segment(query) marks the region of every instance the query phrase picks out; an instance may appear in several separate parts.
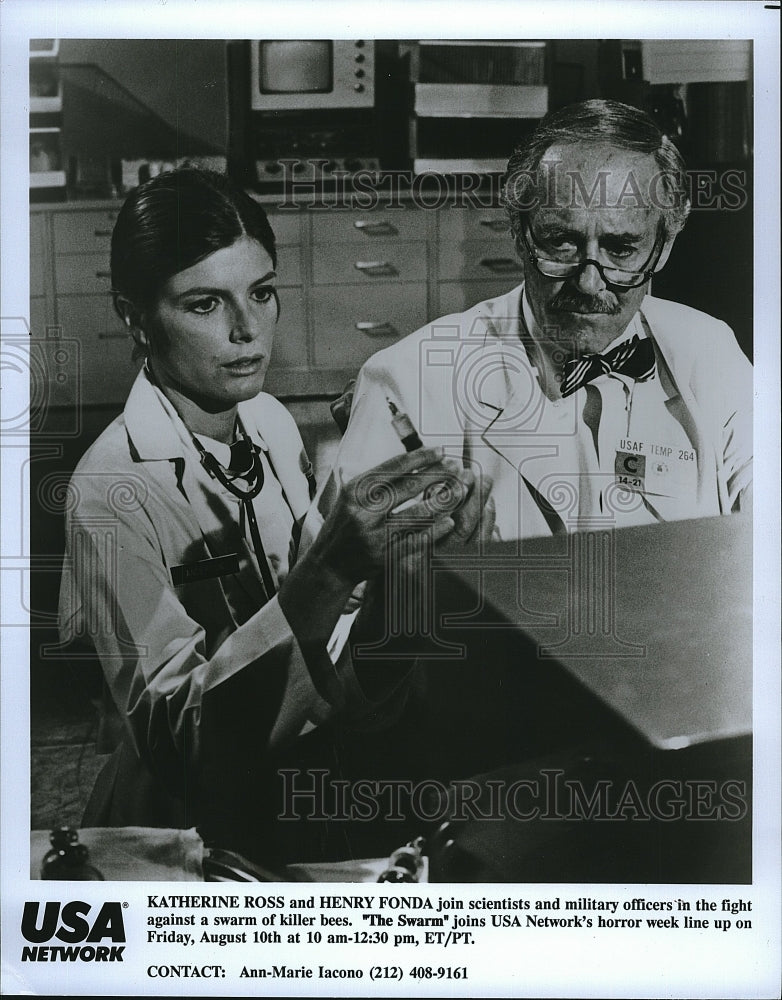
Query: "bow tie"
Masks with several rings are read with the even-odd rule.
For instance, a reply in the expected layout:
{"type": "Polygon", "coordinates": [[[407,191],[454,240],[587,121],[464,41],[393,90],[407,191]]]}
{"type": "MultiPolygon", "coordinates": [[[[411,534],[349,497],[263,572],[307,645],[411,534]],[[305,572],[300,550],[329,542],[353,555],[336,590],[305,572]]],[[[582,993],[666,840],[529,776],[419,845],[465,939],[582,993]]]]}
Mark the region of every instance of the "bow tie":
{"type": "Polygon", "coordinates": [[[569,396],[583,386],[602,375],[613,372],[631,377],[638,381],[646,381],[654,377],[656,365],[653,344],[649,338],[642,339],[636,334],[632,339],[619,345],[603,354],[585,354],[578,358],[565,362],[560,389],[563,398],[569,396]]]}

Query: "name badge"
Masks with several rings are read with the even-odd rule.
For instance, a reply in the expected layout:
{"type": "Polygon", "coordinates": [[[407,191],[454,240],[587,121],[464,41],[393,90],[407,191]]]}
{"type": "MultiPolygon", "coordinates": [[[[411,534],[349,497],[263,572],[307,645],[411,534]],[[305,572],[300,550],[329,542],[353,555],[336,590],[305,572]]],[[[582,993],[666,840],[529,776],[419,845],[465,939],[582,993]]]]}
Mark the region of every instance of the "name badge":
{"type": "Polygon", "coordinates": [[[172,583],[176,587],[193,582],[216,578],[226,575],[239,573],[239,558],[237,552],[226,555],[171,567],[171,574],[172,583]]]}
{"type": "Polygon", "coordinates": [[[615,461],[615,478],[618,485],[631,492],[643,492],[645,488],[646,468],[646,455],[625,451],[617,451],[615,461]]]}
{"type": "Polygon", "coordinates": [[[691,447],[680,447],[675,445],[628,439],[622,439],[616,452],[615,465],[615,482],[626,490],[671,498],[694,495],[697,488],[697,454],[691,447]]]}

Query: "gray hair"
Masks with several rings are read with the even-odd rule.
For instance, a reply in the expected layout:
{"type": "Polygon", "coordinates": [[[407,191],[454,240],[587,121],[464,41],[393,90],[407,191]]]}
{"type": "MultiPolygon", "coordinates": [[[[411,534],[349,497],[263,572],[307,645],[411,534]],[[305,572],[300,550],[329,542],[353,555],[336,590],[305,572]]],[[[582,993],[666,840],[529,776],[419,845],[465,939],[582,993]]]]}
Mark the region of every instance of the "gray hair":
{"type": "Polygon", "coordinates": [[[591,100],[567,106],[544,117],[528,140],[520,145],[511,156],[503,182],[502,202],[508,213],[511,232],[518,244],[522,222],[529,211],[543,201],[540,165],[547,151],[554,145],[581,142],[606,144],[621,149],[653,155],[659,171],[659,190],[655,188],[667,239],[676,236],[685,225],[690,209],[690,204],[685,163],[678,149],[645,112],[620,102],[605,100],[591,100]]]}

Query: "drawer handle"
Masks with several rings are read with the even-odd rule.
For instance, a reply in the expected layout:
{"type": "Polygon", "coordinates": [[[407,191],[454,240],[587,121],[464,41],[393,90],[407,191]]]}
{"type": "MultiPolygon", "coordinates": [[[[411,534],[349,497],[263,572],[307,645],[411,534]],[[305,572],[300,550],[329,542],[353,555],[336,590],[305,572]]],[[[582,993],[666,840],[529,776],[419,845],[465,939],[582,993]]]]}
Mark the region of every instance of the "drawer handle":
{"type": "Polygon", "coordinates": [[[102,238],[107,237],[112,237],[112,230],[100,230],[96,229],[93,236],[102,238]]]}
{"type": "Polygon", "coordinates": [[[353,264],[355,269],[370,276],[397,276],[398,272],[394,265],[386,261],[357,261],[353,264]]]}
{"type": "Polygon", "coordinates": [[[398,235],[398,231],[392,224],[385,220],[375,221],[358,220],[354,222],[354,228],[367,234],[372,236],[379,235],[398,235]]]}
{"type": "Polygon", "coordinates": [[[111,279],[111,271],[96,271],[94,275],[98,278],[106,278],[111,279]]]}
{"type": "Polygon", "coordinates": [[[505,257],[499,257],[497,258],[485,258],[480,261],[480,266],[489,269],[492,273],[501,274],[505,274],[518,273],[521,269],[521,263],[513,258],[505,257]]]}
{"type": "Polygon", "coordinates": [[[503,233],[508,231],[508,223],[502,219],[480,219],[480,225],[491,230],[492,231],[498,233],[503,233]]]}
{"type": "Polygon", "coordinates": [[[356,330],[371,336],[397,336],[398,332],[392,323],[384,322],[360,321],[355,323],[356,330]]]}
{"type": "Polygon", "coordinates": [[[98,340],[126,340],[129,335],[125,332],[116,333],[112,332],[98,332],[98,340]]]}

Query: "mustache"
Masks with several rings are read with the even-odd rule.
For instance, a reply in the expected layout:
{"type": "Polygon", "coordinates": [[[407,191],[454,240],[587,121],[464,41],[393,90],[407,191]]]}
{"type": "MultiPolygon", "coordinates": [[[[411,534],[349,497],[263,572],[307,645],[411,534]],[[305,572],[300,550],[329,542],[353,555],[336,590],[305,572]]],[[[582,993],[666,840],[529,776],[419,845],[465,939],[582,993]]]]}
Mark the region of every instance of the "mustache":
{"type": "Polygon", "coordinates": [[[593,296],[586,296],[574,290],[563,288],[553,297],[548,306],[549,310],[555,312],[564,312],[581,314],[596,313],[610,315],[617,315],[621,308],[619,302],[611,292],[605,291],[593,296]]]}

